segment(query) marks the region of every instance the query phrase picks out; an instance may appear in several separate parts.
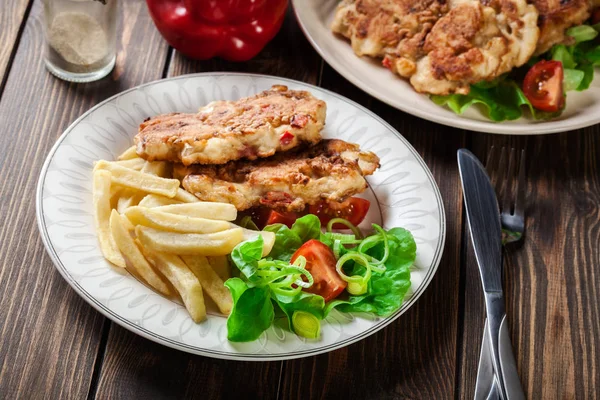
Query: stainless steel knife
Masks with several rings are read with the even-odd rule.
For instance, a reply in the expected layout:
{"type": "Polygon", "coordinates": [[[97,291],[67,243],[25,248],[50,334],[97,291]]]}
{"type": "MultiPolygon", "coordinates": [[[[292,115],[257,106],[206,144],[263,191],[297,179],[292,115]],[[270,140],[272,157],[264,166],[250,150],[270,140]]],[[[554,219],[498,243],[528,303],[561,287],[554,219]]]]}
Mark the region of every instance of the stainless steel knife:
{"type": "Polygon", "coordinates": [[[510,341],[506,317],[504,299],[502,287],[502,255],[501,226],[499,209],[495,193],[485,169],[481,163],[472,153],[465,149],[459,149],[458,154],[458,163],[467,217],[473,245],[480,273],[485,299],[487,318],[486,330],[492,368],[494,372],[494,381],[495,388],[480,388],[479,393],[492,393],[496,391],[500,399],[525,399],[518,375],[510,341]]]}

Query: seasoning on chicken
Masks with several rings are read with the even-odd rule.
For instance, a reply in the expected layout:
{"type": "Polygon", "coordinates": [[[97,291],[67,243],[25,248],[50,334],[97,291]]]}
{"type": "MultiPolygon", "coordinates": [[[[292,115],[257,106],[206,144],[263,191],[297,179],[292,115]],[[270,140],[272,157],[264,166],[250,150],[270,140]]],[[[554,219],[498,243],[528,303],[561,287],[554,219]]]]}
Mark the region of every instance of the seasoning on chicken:
{"type": "Polygon", "coordinates": [[[368,187],[364,176],[372,174],[379,166],[379,159],[374,153],[361,151],[358,145],[345,142],[341,140],[323,140],[319,144],[285,153],[279,153],[271,158],[254,161],[237,161],[222,165],[197,165],[186,167],[181,165],[174,167],[174,176],[182,181],[184,188],[203,201],[224,202],[233,204],[240,211],[256,206],[260,206],[289,211],[302,211],[306,205],[314,204],[322,200],[341,202],[354,195],[362,192],[368,187]]]}
{"type": "Polygon", "coordinates": [[[223,164],[233,160],[246,159],[252,160],[271,156],[279,151],[287,151],[303,143],[317,143],[321,138],[321,131],[325,124],[326,106],[325,102],[314,97],[307,91],[290,90],[285,86],[275,84],[272,88],[253,96],[234,101],[214,101],[203,107],[195,114],[174,113],[153,117],[141,124],[135,139],[138,155],[146,160],[175,161],[186,165],[197,164],[223,164]]]}

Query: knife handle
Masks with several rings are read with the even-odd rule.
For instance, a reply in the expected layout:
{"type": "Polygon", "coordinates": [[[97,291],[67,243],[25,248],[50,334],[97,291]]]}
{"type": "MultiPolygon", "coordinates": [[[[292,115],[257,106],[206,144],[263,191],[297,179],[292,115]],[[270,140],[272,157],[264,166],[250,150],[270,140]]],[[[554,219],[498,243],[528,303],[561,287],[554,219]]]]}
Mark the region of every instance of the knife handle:
{"type": "Polygon", "coordinates": [[[505,387],[501,366],[500,357],[500,350],[499,346],[501,326],[506,316],[503,294],[501,291],[495,291],[493,292],[485,292],[485,296],[486,310],[488,322],[488,330],[490,349],[492,364],[495,376],[498,382],[500,399],[506,400],[505,387]]]}
{"type": "Polygon", "coordinates": [[[504,386],[505,392],[508,400],[524,400],[525,396],[518,373],[512,346],[511,343],[506,315],[501,323],[499,335],[499,352],[501,368],[503,376],[504,386]]]}

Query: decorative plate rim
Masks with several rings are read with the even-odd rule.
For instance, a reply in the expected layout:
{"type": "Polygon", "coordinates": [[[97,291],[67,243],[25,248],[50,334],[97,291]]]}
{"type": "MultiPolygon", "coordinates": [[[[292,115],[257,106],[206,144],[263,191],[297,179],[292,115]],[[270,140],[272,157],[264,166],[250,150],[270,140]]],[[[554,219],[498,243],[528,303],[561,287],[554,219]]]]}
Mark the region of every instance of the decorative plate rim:
{"type": "Polygon", "coordinates": [[[446,235],[446,214],[440,190],[428,166],[411,144],[399,132],[383,119],[365,107],[343,96],[329,90],[301,81],[270,75],[233,72],[203,72],[155,80],[122,91],[108,98],[89,109],[68,126],[50,150],[41,169],[36,190],[36,219],[42,242],[56,269],[79,296],[104,316],[124,328],[147,339],[174,349],[194,354],[213,358],[242,361],[277,361],[301,358],[325,353],[342,348],[359,341],[379,331],[394,321],[415,304],[430,284],[439,266],[444,250],[446,235]],[[293,84],[305,85],[324,92],[356,107],[391,131],[406,147],[413,155],[423,169],[431,185],[440,214],[439,223],[440,239],[433,253],[431,266],[418,290],[414,292],[409,300],[394,314],[361,333],[316,349],[309,349],[279,354],[249,354],[224,352],[201,348],[172,340],[159,335],[126,319],[102,304],[73,279],[60,259],[50,240],[43,213],[43,188],[47,172],[57,150],[75,127],[90,114],[107,103],[125,94],[145,87],[165,82],[198,77],[222,77],[224,76],[237,76],[255,78],[275,79],[293,84]]]}
{"type": "Polygon", "coordinates": [[[334,70],[361,90],[394,108],[428,121],[455,128],[484,133],[514,135],[544,135],[569,131],[588,127],[600,123],[600,112],[595,119],[585,120],[567,126],[557,125],[550,121],[533,122],[525,125],[518,125],[489,122],[455,116],[433,115],[409,104],[398,103],[392,98],[373,89],[365,82],[353,74],[347,72],[335,58],[329,56],[321,47],[309,32],[297,9],[299,0],[291,0],[294,14],[303,33],[312,46],[317,52],[334,70]]]}

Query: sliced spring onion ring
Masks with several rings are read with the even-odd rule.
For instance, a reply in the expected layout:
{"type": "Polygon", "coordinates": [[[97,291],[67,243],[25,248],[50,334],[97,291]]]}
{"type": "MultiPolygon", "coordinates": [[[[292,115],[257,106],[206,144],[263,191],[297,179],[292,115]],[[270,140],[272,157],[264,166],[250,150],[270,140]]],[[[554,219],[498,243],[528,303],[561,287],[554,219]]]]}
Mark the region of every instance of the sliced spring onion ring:
{"type": "Polygon", "coordinates": [[[260,287],[268,285],[275,292],[281,295],[290,296],[294,296],[299,293],[302,289],[311,287],[314,283],[314,279],[308,270],[306,270],[306,257],[299,256],[293,264],[278,260],[270,260],[262,259],[258,261],[256,275],[261,279],[254,283],[260,287]]]}
{"type": "Polygon", "coordinates": [[[307,312],[298,310],[293,313],[292,318],[292,325],[296,334],[303,337],[310,339],[314,339],[319,337],[320,333],[320,322],[318,318],[312,314],[307,312]]]}
{"type": "Polygon", "coordinates": [[[359,229],[353,224],[347,220],[342,218],[333,218],[328,222],[327,227],[327,232],[332,232],[333,225],[337,223],[344,225],[354,233],[356,239],[357,238],[363,239],[363,236],[359,229]]]}
{"type": "Polygon", "coordinates": [[[360,295],[366,293],[367,289],[367,284],[371,277],[371,270],[372,268],[367,258],[363,254],[356,252],[349,252],[342,256],[338,261],[336,265],[336,270],[341,278],[348,283],[347,291],[351,294],[356,295],[360,295]],[[359,275],[347,276],[343,270],[343,264],[351,260],[363,266],[367,270],[363,276],[359,275]]]}
{"type": "Polygon", "coordinates": [[[325,236],[332,240],[338,240],[343,243],[354,243],[359,242],[361,241],[357,240],[355,235],[353,234],[346,234],[334,232],[328,232],[324,234],[326,235],[325,236]]]}

